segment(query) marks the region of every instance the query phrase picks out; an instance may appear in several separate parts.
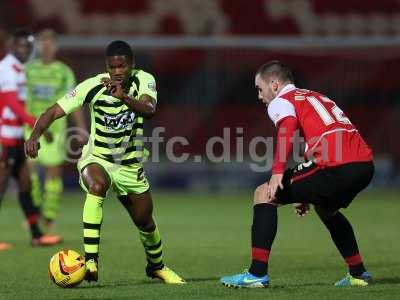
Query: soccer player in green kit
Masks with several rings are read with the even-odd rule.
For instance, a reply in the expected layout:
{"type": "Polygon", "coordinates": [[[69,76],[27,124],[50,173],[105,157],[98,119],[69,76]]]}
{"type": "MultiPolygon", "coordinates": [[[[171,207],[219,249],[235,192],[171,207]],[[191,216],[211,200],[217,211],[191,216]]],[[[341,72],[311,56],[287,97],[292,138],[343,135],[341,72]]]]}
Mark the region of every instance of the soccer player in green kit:
{"type": "MultiPolygon", "coordinates": [[[[27,80],[28,95],[27,102],[27,109],[33,116],[37,117],[76,85],[75,77],[70,67],[56,59],[57,46],[56,37],[56,33],[50,29],[45,29],[38,33],[38,41],[37,46],[38,58],[25,65],[25,69],[27,80]]],[[[66,119],[59,119],[53,123],[49,129],[53,136],[53,142],[48,142],[43,138],[40,140],[41,150],[36,161],[30,161],[32,185],[32,196],[36,206],[41,206],[41,214],[47,227],[52,227],[55,218],[58,212],[61,194],[63,190],[62,173],[62,165],[66,157],[65,134],[67,127],[66,119]],[[44,185],[44,194],[41,190],[41,186],[37,170],[37,164],[44,167],[46,171],[44,185]]],[[[85,127],[81,110],[72,114],[73,120],[76,126],[81,127],[85,127]]],[[[26,137],[29,137],[32,128],[25,128],[26,137]]]]}
{"type": "Polygon", "coordinates": [[[78,163],[81,185],[87,194],[83,212],[84,244],[87,273],[85,278],[89,281],[98,281],[98,259],[100,236],[103,212],[102,206],[109,188],[113,189],[139,231],[140,239],[144,247],[147,259],[146,275],[152,278],[160,278],[164,283],[181,284],[186,282],[173,271],[164,265],[162,253],[162,243],[158,229],[152,215],[153,207],[149,184],[143,171],[141,160],[143,156],[143,142],[140,138],[143,134],[143,127],[144,117],[152,117],[156,110],[157,96],[155,79],[151,74],[136,68],[131,47],[124,41],[114,41],[107,46],[106,53],[106,62],[107,72],[88,79],[79,84],[74,90],[67,94],[42,114],[36,123],[30,138],[26,141],[25,148],[26,153],[29,157],[36,158],[38,151],[38,141],[42,133],[57,119],[77,110],[84,105],[89,105],[91,116],[91,130],[88,143],[82,151],[82,156],[78,163]]]}

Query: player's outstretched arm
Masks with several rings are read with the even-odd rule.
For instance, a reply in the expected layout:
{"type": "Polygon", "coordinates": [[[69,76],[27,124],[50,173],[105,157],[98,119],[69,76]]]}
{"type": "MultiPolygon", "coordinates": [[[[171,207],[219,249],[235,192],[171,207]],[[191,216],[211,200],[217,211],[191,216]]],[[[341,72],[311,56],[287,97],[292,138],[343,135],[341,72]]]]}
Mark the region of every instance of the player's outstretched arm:
{"type": "Polygon", "coordinates": [[[25,153],[28,157],[35,158],[37,157],[39,146],[39,140],[40,136],[44,133],[55,120],[64,116],[65,116],[65,111],[57,104],[55,104],[49,108],[43,113],[40,116],[37,120],[35,124],[32,132],[29,138],[25,143],[25,153]]]}
{"type": "Polygon", "coordinates": [[[86,129],[86,125],[84,113],[82,110],[78,110],[73,112],[68,116],[70,116],[75,126],[84,129],[86,129]]]}

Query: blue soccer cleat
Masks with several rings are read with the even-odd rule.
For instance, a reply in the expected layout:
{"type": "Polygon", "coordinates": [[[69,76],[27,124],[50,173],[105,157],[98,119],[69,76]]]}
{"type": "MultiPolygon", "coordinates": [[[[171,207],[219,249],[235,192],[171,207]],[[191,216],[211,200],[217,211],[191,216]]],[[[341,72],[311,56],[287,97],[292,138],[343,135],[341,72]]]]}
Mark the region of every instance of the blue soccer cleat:
{"type": "Polygon", "coordinates": [[[370,283],[372,282],[372,277],[366,270],[365,272],[360,275],[361,276],[354,277],[349,274],[346,275],[346,277],[336,282],[335,285],[337,287],[357,286],[366,286],[370,283]]]}
{"type": "Polygon", "coordinates": [[[369,283],[372,283],[372,277],[370,273],[366,271],[362,273],[360,277],[361,278],[369,283]]]}
{"type": "Polygon", "coordinates": [[[268,275],[266,275],[262,277],[257,277],[253,275],[246,271],[246,272],[230,276],[225,276],[220,279],[220,282],[224,285],[228,287],[241,288],[263,288],[268,287],[269,283],[269,279],[268,275]]]}

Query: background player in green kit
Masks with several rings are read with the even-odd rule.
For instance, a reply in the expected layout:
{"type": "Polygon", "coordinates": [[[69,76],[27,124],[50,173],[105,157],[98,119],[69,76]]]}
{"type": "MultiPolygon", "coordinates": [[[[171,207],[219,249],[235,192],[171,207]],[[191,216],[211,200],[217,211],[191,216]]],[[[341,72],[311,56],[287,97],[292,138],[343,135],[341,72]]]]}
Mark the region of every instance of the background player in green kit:
{"type": "Polygon", "coordinates": [[[102,206],[108,190],[112,188],[128,212],[131,218],[139,230],[140,239],[144,247],[147,259],[146,273],[149,277],[158,278],[167,283],[181,284],[185,281],[164,265],[162,254],[162,244],[159,231],[152,215],[153,205],[149,185],[140,162],[143,157],[143,142],[140,138],[143,134],[143,125],[144,117],[150,117],[155,113],[157,98],[155,79],[151,74],[135,68],[134,60],[132,51],[129,45],[122,41],[114,41],[107,46],[106,53],[106,64],[108,73],[100,74],[86,80],[48,109],[38,120],[29,139],[25,145],[26,154],[30,157],[35,158],[38,152],[38,140],[42,133],[51,125],[53,121],[77,110],[85,104],[89,106],[91,117],[91,130],[88,143],[83,149],[81,158],[78,163],[81,186],[87,193],[83,211],[84,243],[87,272],[85,279],[97,281],[98,275],[98,259],[100,236],[100,230],[102,222],[102,206]]]}
{"type": "MultiPolygon", "coordinates": [[[[75,77],[70,67],[60,61],[56,60],[57,45],[56,40],[56,34],[53,30],[45,29],[38,34],[38,38],[37,49],[38,57],[26,65],[25,69],[27,78],[28,95],[27,102],[27,109],[33,116],[37,117],[76,85],[75,77]]],[[[65,159],[66,154],[65,139],[65,133],[67,126],[67,120],[64,118],[54,122],[49,129],[53,136],[53,142],[46,142],[45,138],[40,138],[41,150],[36,161],[31,161],[32,192],[33,200],[36,206],[41,206],[41,212],[46,225],[51,227],[59,209],[60,197],[63,189],[62,174],[62,165],[65,159]],[[42,193],[36,163],[46,168],[45,180],[43,185],[44,189],[44,193],[42,193]]],[[[82,113],[80,111],[73,114],[74,123],[79,127],[84,126],[82,113]]],[[[31,129],[26,127],[26,137],[30,135],[31,129]]]]}

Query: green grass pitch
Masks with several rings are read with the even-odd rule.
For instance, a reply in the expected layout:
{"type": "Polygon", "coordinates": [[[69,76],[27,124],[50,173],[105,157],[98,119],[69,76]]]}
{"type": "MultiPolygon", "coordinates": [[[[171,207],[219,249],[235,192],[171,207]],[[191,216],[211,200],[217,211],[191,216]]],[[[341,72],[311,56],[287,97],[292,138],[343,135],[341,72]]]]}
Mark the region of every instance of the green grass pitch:
{"type": "Polygon", "coordinates": [[[62,246],[48,248],[32,249],[28,244],[28,232],[22,228],[22,214],[13,196],[9,194],[4,200],[0,216],[0,239],[15,244],[11,250],[0,252],[0,299],[205,299],[388,299],[399,299],[400,283],[400,217],[400,192],[375,190],[366,192],[359,196],[345,213],[350,219],[357,234],[360,248],[368,269],[374,276],[376,284],[363,288],[334,288],[333,283],[345,275],[346,269],[326,230],[313,212],[302,219],[296,218],[291,207],[280,208],[278,234],[271,254],[270,265],[271,286],[266,289],[229,289],[219,284],[219,276],[240,272],[249,265],[250,230],[252,215],[251,192],[239,194],[225,195],[175,193],[154,193],[155,213],[164,243],[165,262],[189,281],[186,286],[171,286],[152,282],[144,276],[145,259],[136,230],[122,206],[113,198],[107,199],[104,208],[101,249],[99,282],[95,284],[84,283],[73,289],[58,288],[47,278],[47,264],[52,254],[65,247],[77,250],[82,254],[81,217],[84,195],[80,193],[66,194],[62,202],[62,209],[57,228],[66,240],[62,246]]]}

